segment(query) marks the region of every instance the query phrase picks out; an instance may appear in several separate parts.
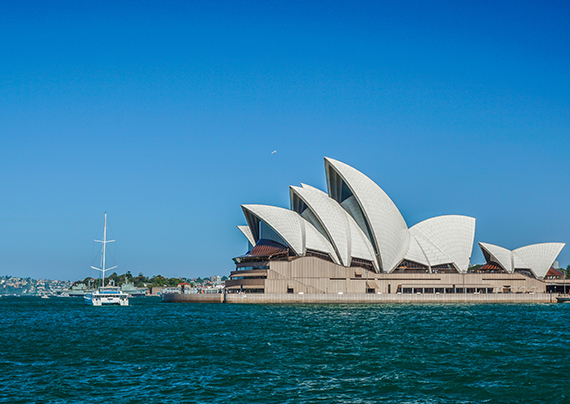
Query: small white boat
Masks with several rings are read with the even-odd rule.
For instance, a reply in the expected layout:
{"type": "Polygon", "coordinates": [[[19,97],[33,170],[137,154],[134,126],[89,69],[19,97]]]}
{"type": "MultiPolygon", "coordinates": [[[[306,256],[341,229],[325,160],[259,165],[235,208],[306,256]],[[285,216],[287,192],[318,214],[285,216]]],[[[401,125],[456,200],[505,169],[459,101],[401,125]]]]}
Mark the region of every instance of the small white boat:
{"type": "Polygon", "coordinates": [[[103,232],[103,240],[95,240],[95,242],[102,243],[101,262],[101,266],[100,268],[92,266],[90,267],[96,270],[101,271],[102,277],[101,287],[94,291],[85,294],[84,299],[86,303],[95,306],[112,305],[129,306],[129,295],[113,285],[105,286],[105,272],[117,268],[117,265],[106,269],[106,247],[107,243],[113,242],[116,240],[107,240],[107,215],[105,211],[105,216],[103,232]]]}
{"type": "Polygon", "coordinates": [[[570,303],[570,295],[559,295],[557,298],[557,302],[560,303],[570,303]]]}
{"type": "Polygon", "coordinates": [[[44,299],[48,299],[50,298],[46,295],[42,295],[41,298],[44,299]]]}

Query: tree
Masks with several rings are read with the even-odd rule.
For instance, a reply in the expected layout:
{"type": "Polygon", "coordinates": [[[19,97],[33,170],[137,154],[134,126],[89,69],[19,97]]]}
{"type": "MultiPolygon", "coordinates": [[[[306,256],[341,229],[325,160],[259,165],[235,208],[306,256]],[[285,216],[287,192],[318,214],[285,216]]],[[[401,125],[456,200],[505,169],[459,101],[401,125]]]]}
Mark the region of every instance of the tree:
{"type": "Polygon", "coordinates": [[[110,281],[113,281],[114,285],[118,286],[119,284],[119,278],[116,272],[114,272],[114,273],[108,276],[107,275],[106,281],[106,285],[109,285],[110,281]]]}
{"type": "Polygon", "coordinates": [[[149,282],[149,280],[141,273],[136,277],[132,278],[132,281],[136,287],[140,287],[144,286],[144,284],[149,282]]]}
{"type": "Polygon", "coordinates": [[[468,272],[476,272],[483,266],[479,264],[475,265],[473,265],[468,268],[468,272]]]}
{"type": "Polygon", "coordinates": [[[167,284],[168,286],[173,287],[177,286],[181,281],[179,278],[170,278],[169,280],[168,278],[167,284]]]}

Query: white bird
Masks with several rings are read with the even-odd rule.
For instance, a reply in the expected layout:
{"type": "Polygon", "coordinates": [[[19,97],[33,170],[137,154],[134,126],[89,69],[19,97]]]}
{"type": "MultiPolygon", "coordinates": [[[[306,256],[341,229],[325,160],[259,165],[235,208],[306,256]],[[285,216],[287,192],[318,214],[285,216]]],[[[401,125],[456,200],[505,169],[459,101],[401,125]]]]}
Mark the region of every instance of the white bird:
{"type": "Polygon", "coordinates": [[[275,150],[270,153],[273,154],[274,154],[278,151],[276,150],[275,150]]]}

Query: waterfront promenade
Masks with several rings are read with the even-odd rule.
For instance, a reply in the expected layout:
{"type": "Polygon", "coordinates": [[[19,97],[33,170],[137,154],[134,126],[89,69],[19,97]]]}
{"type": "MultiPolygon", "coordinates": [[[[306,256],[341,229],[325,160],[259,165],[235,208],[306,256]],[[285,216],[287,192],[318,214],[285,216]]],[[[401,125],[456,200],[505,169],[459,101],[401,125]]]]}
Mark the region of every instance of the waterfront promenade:
{"type": "Polygon", "coordinates": [[[175,303],[220,303],[243,304],[363,304],[419,303],[556,303],[557,294],[543,293],[491,293],[487,294],[166,294],[162,297],[164,302],[175,303]]]}

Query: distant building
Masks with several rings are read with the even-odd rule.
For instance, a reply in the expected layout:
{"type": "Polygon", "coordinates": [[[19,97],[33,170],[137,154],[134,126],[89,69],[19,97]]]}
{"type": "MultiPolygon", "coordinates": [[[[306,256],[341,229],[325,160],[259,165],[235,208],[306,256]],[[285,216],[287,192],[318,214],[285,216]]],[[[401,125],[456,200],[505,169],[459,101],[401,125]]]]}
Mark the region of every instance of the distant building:
{"type": "Polygon", "coordinates": [[[161,286],[150,287],[150,295],[153,296],[161,296],[163,293],[163,287],[161,286]]]}

